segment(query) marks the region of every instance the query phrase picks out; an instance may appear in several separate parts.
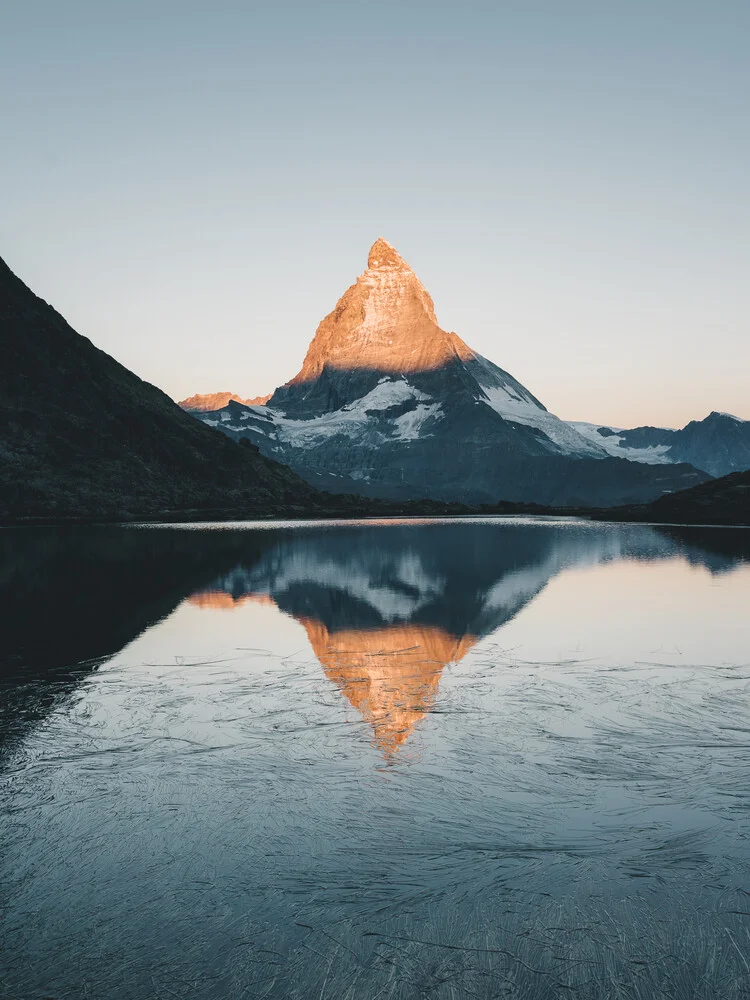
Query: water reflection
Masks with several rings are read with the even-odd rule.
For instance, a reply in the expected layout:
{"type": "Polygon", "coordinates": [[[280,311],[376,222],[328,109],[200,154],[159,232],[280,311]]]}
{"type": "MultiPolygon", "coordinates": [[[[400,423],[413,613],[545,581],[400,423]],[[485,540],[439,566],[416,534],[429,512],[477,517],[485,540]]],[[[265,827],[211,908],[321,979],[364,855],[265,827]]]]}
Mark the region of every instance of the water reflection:
{"type": "Polygon", "coordinates": [[[721,574],[750,558],[750,531],[581,525],[496,520],[259,526],[257,531],[228,526],[192,530],[185,528],[100,528],[7,530],[0,532],[0,593],[5,619],[0,665],[4,697],[0,709],[0,744],[10,742],[75,688],[80,679],[186,600],[206,610],[236,608],[247,602],[266,602],[300,622],[327,677],[373,727],[375,742],[385,754],[396,752],[435,703],[441,673],[447,664],[459,661],[475,643],[513,619],[562,569],[623,559],[650,560],[682,558],[721,574]]]}
{"type": "Polygon", "coordinates": [[[434,707],[443,668],[460,660],[479,640],[509,622],[564,568],[623,559],[663,559],[681,555],[716,572],[727,571],[743,558],[736,533],[645,529],[609,530],[583,525],[563,529],[545,523],[406,523],[296,533],[279,538],[253,565],[241,564],[188,599],[201,608],[233,609],[248,601],[271,603],[303,625],[315,655],[329,678],[373,729],[375,746],[389,756],[406,742],[423,716],[434,707]]]}
{"type": "Polygon", "coordinates": [[[702,532],[552,523],[457,522],[445,525],[309,525],[242,528],[0,532],[0,595],[4,612],[0,733],[5,744],[0,821],[1,984],[9,996],[183,997],[204,1000],[243,996],[397,998],[611,996],[614,982],[623,996],[737,998],[746,994],[748,847],[748,571],[747,532],[702,532]]]}

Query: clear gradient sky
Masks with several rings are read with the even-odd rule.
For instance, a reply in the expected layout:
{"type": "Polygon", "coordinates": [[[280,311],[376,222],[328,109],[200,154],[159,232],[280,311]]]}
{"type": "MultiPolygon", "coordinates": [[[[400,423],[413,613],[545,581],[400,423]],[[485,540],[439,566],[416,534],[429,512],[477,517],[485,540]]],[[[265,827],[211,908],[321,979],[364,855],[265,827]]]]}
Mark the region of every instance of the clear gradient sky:
{"type": "Polygon", "coordinates": [[[433,296],[440,323],[519,379],[559,416],[631,426],[646,423],[677,426],[717,408],[750,419],[750,2],[744,0],[551,0],[323,2],[211,0],[0,0],[0,257],[83,334],[174,398],[221,389],[256,396],[295,375],[317,325],[364,266],[369,245],[382,235],[410,262],[433,296]]]}

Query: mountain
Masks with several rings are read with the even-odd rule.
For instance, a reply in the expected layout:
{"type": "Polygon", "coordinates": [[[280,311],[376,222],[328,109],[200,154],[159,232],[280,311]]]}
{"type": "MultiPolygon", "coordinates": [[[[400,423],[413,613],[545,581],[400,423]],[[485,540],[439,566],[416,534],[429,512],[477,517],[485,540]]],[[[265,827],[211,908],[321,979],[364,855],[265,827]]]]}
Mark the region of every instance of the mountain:
{"type": "Polygon", "coordinates": [[[149,385],[73,330],[55,310],[36,295],[0,260],[0,517],[4,520],[28,516],[122,518],[171,515],[178,511],[278,513],[316,504],[320,495],[288,469],[264,457],[253,446],[241,446],[193,419],[157,388],[149,385]]]}
{"type": "Polygon", "coordinates": [[[625,430],[600,425],[576,422],[571,425],[594,443],[604,447],[608,454],[650,464],[669,462],[688,463],[715,476],[724,476],[732,472],[750,469],[750,422],[728,414],[714,411],[702,420],[689,422],[684,428],[676,430],[646,426],[625,430]]]}
{"type": "Polygon", "coordinates": [[[237,395],[230,392],[218,392],[211,394],[196,394],[177,403],[185,411],[213,411],[225,407],[231,400],[247,405],[263,405],[270,399],[270,395],[244,399],[237,395]]]}
{"type": "Polygon", "coordinates": [[[708,476],[686,464],[649,466],[610,456],[605,445],[555,416],[515,378],[472,350],[457,334],[440,329],[430,295],[402,257],[382,238],[370,250],[367,268],[319,325],[298,375],[273,393],[265,406],[249,406],[233,400],[217,411],[197,414],[204,422],[232,437],[251,440],[266,455],[286,463],[311,483],[329,489],[395,499],[422,497],[470,503],[504,500],[550,504],[585,504],[604,505],[651,500],[663,493],[703,482],[708,476]]]}

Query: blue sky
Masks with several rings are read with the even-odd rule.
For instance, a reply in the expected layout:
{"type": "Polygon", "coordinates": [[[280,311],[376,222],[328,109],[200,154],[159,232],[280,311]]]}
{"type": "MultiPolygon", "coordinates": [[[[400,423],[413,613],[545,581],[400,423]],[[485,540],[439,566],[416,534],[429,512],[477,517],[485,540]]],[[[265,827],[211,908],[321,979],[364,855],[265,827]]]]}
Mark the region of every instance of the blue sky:
{"type": "Polygon", "coordinates": [[[266,392],[295,375],[317,324],[364,267],[370,243],[384,235],[411,264],[434,298],[439,322],[511,373],[560,416],[623,424],[680,424],[719,408],[750,419],[750,59],[750,5],[746,2],[558,2],[273,2],[11,2],[0,0],[0,121],[2,125],[0,254],[19,275],[95,343],[174,397],[227,389],[249,396],[266,392]]]}

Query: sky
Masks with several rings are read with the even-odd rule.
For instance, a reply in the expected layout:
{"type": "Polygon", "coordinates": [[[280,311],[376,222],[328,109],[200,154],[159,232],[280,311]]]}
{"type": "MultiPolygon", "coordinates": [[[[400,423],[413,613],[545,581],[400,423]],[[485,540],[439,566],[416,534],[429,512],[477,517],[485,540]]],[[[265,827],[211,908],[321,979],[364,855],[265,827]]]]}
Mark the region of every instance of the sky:
{"type": "Polygon", "coordinates": [[[0,255],[19,276],[98,346],[178,400],[193,393],[229,390],[246,397],[267,393],[296,374],[318,323],[364,268],[370,245],[381,235],[410,263],[433,297],[440,324],[512,374],[560,417],[621,425],[681,425],[717,409],[750,419],[750,3],[745,0],[550,0],[322,2],[203,0],[0,0],[0,255]]]}

